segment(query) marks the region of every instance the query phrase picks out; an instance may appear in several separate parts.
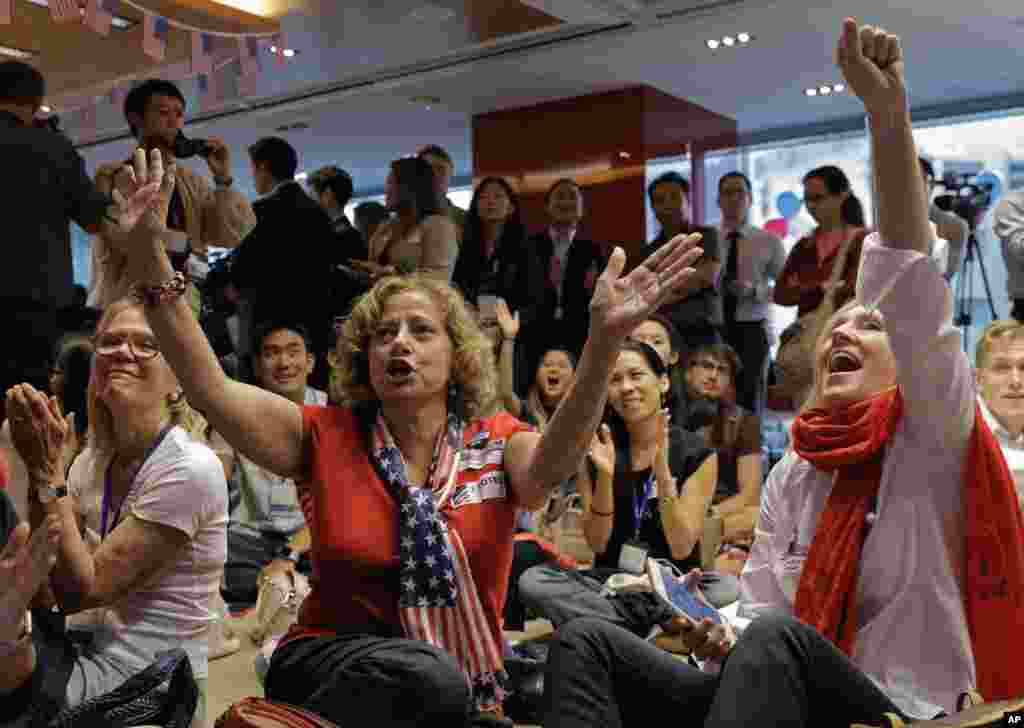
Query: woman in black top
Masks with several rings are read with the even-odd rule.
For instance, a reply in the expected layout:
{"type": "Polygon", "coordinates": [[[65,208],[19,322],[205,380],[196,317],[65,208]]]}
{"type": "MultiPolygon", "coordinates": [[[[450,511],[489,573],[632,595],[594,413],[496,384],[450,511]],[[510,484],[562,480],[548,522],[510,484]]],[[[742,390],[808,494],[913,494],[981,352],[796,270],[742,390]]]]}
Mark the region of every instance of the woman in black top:
{"type": "MultiPolygon", "coordinates": [[[[717,456],[697,435],[671,426],[666,411],[669,384],[666,367],[657,352],[645,343],[629,340],[624,343],[610,381],[608,397],[609,411],[606,421],[592,443],[587,461],[576,478],[583,511],[581,517],[584,536],[596,555],[594,568],[586,572],[566,571],[550,564],[532,568],[519,579],[519,596],[523,603],[544,615],[557,627],[582,615],[600,617],[645,636],[654,624],[619,598],[606,599],[601,589],[610,576],[624,572],[619,559],[627,543],[645,548],[648,557],[666,560],[685,573],[700,566],[700,538],[717,479],[717,456]]],[[[710,602],[720,607],[738,597],[738,582],[734,577],[705,574],[700,584],[710,602]]]]}
{"type": "Polygon", "coordinates": [[[462,245],[454,268],[452,282],[463,294],[469,303],[478,305],[480,296],[490,296],[503,299],[515,310],[521,309],[526,291],[524,246],[525,230],[520,218],[518,197],[507,181],[499,177],[487,177],[477,187],[467,214],[462,245]]]}

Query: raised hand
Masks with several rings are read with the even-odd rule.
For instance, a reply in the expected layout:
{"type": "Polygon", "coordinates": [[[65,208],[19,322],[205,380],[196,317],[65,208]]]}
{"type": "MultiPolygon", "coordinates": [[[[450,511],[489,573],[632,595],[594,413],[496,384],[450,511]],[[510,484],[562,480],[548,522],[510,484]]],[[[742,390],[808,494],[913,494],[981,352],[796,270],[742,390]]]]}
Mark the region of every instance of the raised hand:
{"type": "Polygon", "coordinates": [[[504,339],[509,340],[513,339],[518,335],[520,328],[520,321],[518,312],[512,315],[504,299],[499,298],[496,307],[496,312],[498,324],[502,332],[504,339]]]}
{"type": "Polygon", "coordinates": [[[56,550],[60,537],[59,519],[55,516],[50,516],[31,535],[28,523],[21,523],[14,529],[0,556],[0,641],[16,640],[27,607],[41,587],[56,561],[56,550]]]}
{"type": "Polygon", "coordinates": [[[159,240],[166,231],[167,214],[175,183],[175,167],[173,163],[165,170],[160,152],[155,149],[151,151],[148,160],[145,151],[141,148],[136,150],[132,166],[126,165],[116,174],[112,194],[114,202],[104,234],[124,253],[129,253],[132,246],[139,242],[159,240]]]}
{"type": "Polygon", "coordinates": [[[859,28],[855,19],[847,18],[844,22],[836,53],[836,61],[849,87],[862,101],[869,113],[906,112],[908,105],[904,69],[904,59],[899,37],[887,32],[883,29],[867,25],[859,28]]]}
{"type": "Polygon", "coordinates": [[[640,323],[650,316],[696,273],[692,266],[704,252],[698,246],[700,234],[677,236],[654,252],[639,266],[626,276],[622,275],[627,259],[621,247],[615,249],[604,271],[597,280],[593,297],[590,304],[592,336],[618,338],[625,338],[640,323]]]}
{"type": "Polygon", "coordinates": [[[590,458],[600,474],[610,476],[614,474],[616,459],[615,446],[608,425],[603,424],[594,435],[588,453],[590,458]]]}
{"type": "Polygon", "coordinates": [[[670,418],[669,409],[661,409],[657,416],[657,448],[654,463],[654,473],[659,483],[669,483],[673,481],[669,465],[669,459],[670,445],[669,440],[670,418]]]}

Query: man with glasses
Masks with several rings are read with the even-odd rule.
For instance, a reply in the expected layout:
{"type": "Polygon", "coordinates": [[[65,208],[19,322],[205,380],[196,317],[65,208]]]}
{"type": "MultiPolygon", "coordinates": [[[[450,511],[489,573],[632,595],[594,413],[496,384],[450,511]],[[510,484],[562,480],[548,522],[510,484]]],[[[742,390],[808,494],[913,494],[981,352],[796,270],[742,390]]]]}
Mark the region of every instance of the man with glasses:
{"type": "Polygon", "coordinates": [[[687,411],[698,421],[683,422],[684,427],[697,430],[703,434],[709,447],[716,448],[718,455],[718,480],[712,502],[711,516],[722,518],[724,523],[723,544],[749,545],[752,541],[754,524],[759,510],[762,479],[761,426],[760,417],[732,403],[731,398],[734,384],[741,367],[737,354],[726,344],[700,345],[688,354],[685,366],[685,378],[688,401],[687,411]]]}
{"type": "Polygon", "coordinates": [[[752,203],[752,188],[749,178],[741,172],[731,172],[720,178],[718,203],[723,216],[719,232],[725,264],[719,283],[723,298],[725,338],[740,358],[742,375],[735,382],[737,403],[758,414],[763,410],[770,348],[771,307],[775,280],[785,265],[786,254],[781,239],[749,224],[749,214],[752,203]]]}

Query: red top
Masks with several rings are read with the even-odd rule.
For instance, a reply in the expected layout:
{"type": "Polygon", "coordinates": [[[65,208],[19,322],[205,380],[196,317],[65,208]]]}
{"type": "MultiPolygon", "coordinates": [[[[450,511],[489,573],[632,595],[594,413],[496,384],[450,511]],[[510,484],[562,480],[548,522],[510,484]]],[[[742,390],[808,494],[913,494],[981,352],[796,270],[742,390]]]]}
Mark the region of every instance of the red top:
{"type": "MultiPolygon", "coordinates": [[[[310,480],[299,496],[311,533],[312,591],[302,605],[299,619],[285,640],[351,631],[365,632],[382,623],[401,635],[398,605],[399,577],[398,504],[368,459],[367,445],[355,414],[350,408],[309,406],[303,408],[304,429],[312,441],[310,480]]],[[[456,488],[443,512],[462,540],[485,613],[496,644],[502,644],[501,620],[512,558],[516,503],[504,473],[504,445],[513,434],[532,430],[529,426],[504,413],[472,422],[466,429],[456,488]]]]}
{"type": "Polygon", "coordinates": [[[867,232],[864,228],[850,227],[827,234],[818,231],[801,239],[794,245],[776,282],[774,294],[774,303],[784,306],[798,306],[798,316],[818,309],[824,297],[821,288],[829,279],[844,236],[849,235],[853,242],[846,259],[845,267],[840,278],[841,287],[836,297],[836,309],[840,307],[854,295],[862,245],[867,232]]]}

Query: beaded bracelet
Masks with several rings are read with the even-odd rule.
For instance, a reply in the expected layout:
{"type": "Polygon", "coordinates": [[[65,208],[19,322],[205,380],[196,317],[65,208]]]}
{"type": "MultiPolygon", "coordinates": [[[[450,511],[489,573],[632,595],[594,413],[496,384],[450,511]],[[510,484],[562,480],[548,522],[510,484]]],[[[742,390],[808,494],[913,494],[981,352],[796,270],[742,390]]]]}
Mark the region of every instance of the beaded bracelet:
{"type": "Polygon", "coordinates": [[[182,296],[186,290],[186,281],[182,272],[176,272],[172,278],[164,283],[149,287],[137,286],[135,292],[136,300],[148,306],[155,306],[171,302],[182,296]]]}

